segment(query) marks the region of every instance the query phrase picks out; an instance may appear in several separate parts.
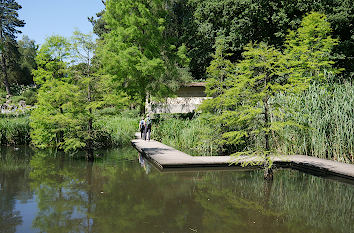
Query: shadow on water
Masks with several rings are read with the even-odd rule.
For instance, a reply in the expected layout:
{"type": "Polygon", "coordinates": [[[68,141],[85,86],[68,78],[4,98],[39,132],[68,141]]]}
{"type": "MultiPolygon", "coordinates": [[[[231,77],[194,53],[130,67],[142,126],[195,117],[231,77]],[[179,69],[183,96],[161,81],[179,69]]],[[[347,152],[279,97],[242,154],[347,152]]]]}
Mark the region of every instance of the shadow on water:
{"type": "Polygon", "coordinates": [[[0,162],[0,232],[154,232],[270,232],[301,232],[342,233],[354,232],[352,221],[353,197],[354,186],[317,177],[291,170],[275,170],[274,182],[264,182],[262,171],[253,170],[247,171],[205,171],[161,173],[131,147],[119,149],[98,151],[99,158],[92,162],[70,159],[59,156],[53,157],[43,152],[32,153],[28,148],[1,150],[0,162]]]}

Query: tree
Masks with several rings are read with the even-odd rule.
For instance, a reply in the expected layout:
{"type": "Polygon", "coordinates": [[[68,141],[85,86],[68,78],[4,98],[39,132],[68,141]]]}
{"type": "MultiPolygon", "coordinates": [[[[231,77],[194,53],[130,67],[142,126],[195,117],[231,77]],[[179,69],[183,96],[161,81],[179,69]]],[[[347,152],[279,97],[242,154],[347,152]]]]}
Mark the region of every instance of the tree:
{"type": "MultiPolygon", "coordinates": [[[[294,30],[299,27],[302,19],[306,14],[312,11],[316,11],[321,12],[327,15],[328,21],[333,27],[332,33],[335,38],[340,38],[340,42],[333,52],[342,55],[337,57],[337,66],[345,68],[347,74],[354,72],[353,60],[354,54],[354,39],[352,36],[354,32],[354,16],[353,12],[354,6],[350,0],[332,0],[334,1],[320,0],[315,2],[311,0],[293,1],[283,0],[279,1],[249,0],[189,0],[190,9],[193,9],[194,21],[196,25],[197,33],[200,36],[207,42],[202,46],[193,47],[194,53],[190,54],[192,60],[196,59],[193,54],[197,55],[203,52],[203,54],[210,57],[216,50],[211,45],[215,44],[216,38],[221,36],[225,38],[227,46],[226,51],[233,54],[228,59],[235,63],[241,59],[241,54],[245,45],[250,41],[262,41],[279,48],[283,45],[289,30],[294,30]]],[[[203,59],[207,63],[205,67],[209,66],[210,59],[203,59]]]]}
{"type": "Polygon", "coordinates": [[[223,144],[237,145],[235,155],[247,154],[254,156],[262,155],[265,160],[265,178],[272,178],[272,173],[270,167],[271,163],[270,154],[276,152],[275,140],[279,131],[286,126],[298,126],[291,120],[284,120],[284,107],[274,101],[274,97],[280,94],[297,94],[306,89],[311,82],[323,79],[324,69],[336,71],[332,67],[331,50],[337,41],[328,36],[330,28],[323,14],[314,12],[304,17],[300,28],[295,32],[290,31],[285,47],[286,47],[284,54],[277,49],[264,43],[250,43],[244,48],[243,59],[235,65],[225,59],[223,53],[224,43],[218,42],[214,59],[208,69],[210,76],[207,86],[207,93],[216,98],[204,101],[201,109],[213,112],[215,121],[222,125],[223,144]]]}
{"type": "Polygon", "coordinates": [[[16,28],[24,26],[24,22],[18,18],[18,11],[22,7],[14,0],[0,0],[0,37],[1,59],[1,64],[3,76],[3,80],[6,90],[7,94],[9,95],[11,94],[10,89],[10,85],[8,79],[8,66],[6,61],[9,56],[8,50],[5,49],[7,43],[9,43],[16,47],[16,34],[21,32],[16,28]]]}
{"type": "MultiPolygon", "coordinates": [[[[103,10],[95,14],[97,18],[92,17],[88,17],[89,22],[92,24],[93,28],[93,32],[98,36],[99,36],[101,39],[103,35],[109,32],[109,30],[105,27],[106,25],[106,23],[104,19],[103,20],[103,16],[105,12],[105,10],[103,10]]],[[[105,6],[106,4],[107,3],[103,0],[102,1],[102,2],[105,6]]]]}
{"type": "Polygon", "coordinates": [[[42,148],[52,147],[69,151],[75,150],[86,146],[87,132],[86,128],[88,119],[85,102],[85,93],[78,86],[74,84],[68,67],[68,61],[71,55],[70,51],[71,46],[68,40],[60,36],[53,36],[48,38],[41,48],[36,58],[38,68],[33,71],[35,84],[40,85],[38,93],[38,99],[37,108],[34,109],[31,115],[31,124],[32,130],[31,135],[32,141],[37,147],[42,148]]]}
{"type": "MultiPolygon", "coordinates": [[[[2,51],[5,57],[4,59],[4,63],[6,67],[6,73],[2,72],[4,84],[6,83],[5,80],[7,80],[8,85],[9,83],[10,92],[12,95],[12,90],[10,84],[19,83],[21,76],[22,71],[20,63],[21,57],[21,55],[18,49],[18,47],[17,42],[14,42],[8,39],[7,38],[3,45],[3,49],[2,51]]],[[[6,89],[6,84],[5,87],[6,89]]]]}
{"type": "MultiPolygon", "coordinates": [[[[223,90],[216,100],[207,101],[204,105],[208,106],[208,102],[217,101],[220,107],[220,113],[215,116],[215,120],[223,125],[226,130],[222,135],[225,143],[229,144],[244,145],[242,151],[234,153],[237,155],[245,154],[255,156],[261,155],[265,160],[265,178],[271,176],[270,164],[271,163],[269,155],[275,150],[271,146],[270,141],[271,133],[277,130],[284,122],[277,122],[271,121],[271,114],[279,114],[277,106],[271,106],[271,97],[277,93],[285,90],[289,87],[288,82],[278,75],[279,63],[281,56],[281,52],[265,43],[254,44],[250,43],[245,48],[243,55],[243,60],[239,62],[231,72],[229,70],[227,80],[221,82],[228,88],[223,90]]],[[[208,92],[213,93],[209,87],[208,92]]]]}
{"type": "Polygon", "coordinates": [[[38,46],[39,45],[36,45],[34,40],[30,40],[28,36],[23,36],[23,38],[22,39],[18,41],[18,48],[21,55],[19,64],[21,68],[21,77],[18,78],[18,83],[20,84],[29,85],[27,84],[32,84],[33,82],[32,70],[36,69],[37,65],[35,59],[37,54],[38,46]]]}
{"type": "Polygon", "coordinates": [[[70,50],[70,44],[68,40],[61,36],[55,35],[46,39],[45,43],[41,47],[35,59],[37,65],[37,69],[33,71],[34,80],[37,85],[43,85],[46,81],[54,79],[60,80],[64,79],[68,77],[68,73],[67,64],[71,57],[70,50]]]}
{"type": "Polygon", "coordinates": [[[194,15],[194,7],[190,4],[188,4],[188,0],[174,0],[170,1],[166,1],[167,9],[166,25],[165,34],[167,38],[173,38],[173,43],[181,45],[181,44],[185,44],[187,48],[186,55],[190,58],[189,69],[194,79],[199,80],[206,80],[205,71],[211,60],[211,56],[213,49],[213,45],[214,41],[209,38],[204,37],[202,34],[198,33],[198,26],[195,20],[194,15]]]}
{"type": "Polygon", "coordinates": [[[308,84],[313,80],[320,81],[324,81],[326,73],[331,73],[336,74],[340,73],[343,69],[335,68],[334,63],[335,56],[333,54],[333,49],[340,41],[331,37],[332,30],[329,22],[324,14],[316,12],[311,12],[304,17],[299,28],[295,31],[290,31],[286,38],[284,55],[285,53],[285,68],[284,72],[288,74],[292,79],[298,81],[298,85],[305,84],[304,90],[306,89],[308,84]]]}
{"type": "MultiPolygon", "coordinates": [[[[93,159],[93,150],[97,145],[94,140],[101,135],[102,129],[93,128],[96,120],[95,111],[105,105],[115,91],[109,84],[110,78],[98,73],[97,60],[94,55],[96,45],[91,34],[84,34],[75,30],[73,37],[69,40],[60,36],[52,36],[48,38],[39,51],[36,60],[38,65],[37,69],[33,71],[35,84],[39,85],[37,107],[32,111],[30,124],[32,128],[31,136],[33,144],[40,148],[45,148],[50,147],[72,152],[81,149],[86,149],[88,160],[93,159]]],[[[121,97],[115,104],[120,107],[125,104],[126,100],[125,96],[121,92],[117,92],[115,96],[121,97]]]]}
{"type": "Polygon", "coordinates": [[[174,45],[164,36],[166,11],[162,0],[155,0],[147,2],[141,0],[132,2],[127,0],[111,0],[106,3],[106,11],[103,19],[108,23],[106,27],[110,32],[104,36],[104,40],[100,49],[100,58],[106,72],[114,77],[116,81],[128,95],[140,105],[141,113],[144,113],[147,94],[154,96],[163,96],[169,94],[170,90],[177,87],[188,75],[183,75],[185,64],[189,61],[185,56],[186,47],[182,45],[178,48],[174,45]]]}

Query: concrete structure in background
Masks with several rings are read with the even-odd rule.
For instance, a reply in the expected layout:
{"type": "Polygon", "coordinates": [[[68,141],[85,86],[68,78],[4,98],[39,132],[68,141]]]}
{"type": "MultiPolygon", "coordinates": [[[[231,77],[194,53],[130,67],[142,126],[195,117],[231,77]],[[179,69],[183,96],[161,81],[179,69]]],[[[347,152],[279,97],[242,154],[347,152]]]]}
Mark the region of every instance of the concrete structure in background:
{"type": "Polygon", "coordinates": [[[171,98],[167,98],[163,101],[159,102],[147,102],[146,107],[146,112],[153,113],[187,113],[195,111],[198,106],[206,99],[211,97],[206,97],[205,90],[205,82],[194,82],[185,85],[180,88],[176,93],[176,97],[171,98]]]}

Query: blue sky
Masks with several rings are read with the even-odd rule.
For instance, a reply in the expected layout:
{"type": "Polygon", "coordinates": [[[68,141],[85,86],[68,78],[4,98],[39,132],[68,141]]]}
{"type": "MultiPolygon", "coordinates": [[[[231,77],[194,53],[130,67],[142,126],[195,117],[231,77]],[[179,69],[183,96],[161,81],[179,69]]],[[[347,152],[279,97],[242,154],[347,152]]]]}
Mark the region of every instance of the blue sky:
{"type": "Polygon", "coordinates": [[[37,44],[42,44],[45,40],[46,37],[53,35],[61,35],[69,38],[77,27],[82,33],[88,33],[92,31],[92,26],[90,22],[89,23],[86,17],[93,16],[104,8],[104,6],[100,0],[16,0],[23,7],[19,12],[20,19],[25,20],[25,27],[21,28],[22,34],[18,34],[18,39],[22,39],[22,35],[27,35],[31,39],[35,40],[37,44]]]}

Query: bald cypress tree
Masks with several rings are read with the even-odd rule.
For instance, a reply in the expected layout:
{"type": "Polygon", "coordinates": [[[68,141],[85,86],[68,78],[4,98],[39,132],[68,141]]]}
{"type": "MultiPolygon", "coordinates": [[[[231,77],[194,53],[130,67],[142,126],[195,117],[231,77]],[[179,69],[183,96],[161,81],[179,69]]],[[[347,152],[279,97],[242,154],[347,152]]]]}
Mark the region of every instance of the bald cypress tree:
{"type": "Polygon", "coordinates": [[[10,55],[9,50],[5,47],[12,47],[17,48],[16,35],[21,32],[16,28],[22,27],[25,25],[24,21],[19,19],[18,14],[18,10],[22,8],[15,0],[0,0],[0,38],[1,60],[1,68],[3,76],[3,82],[5,86],[7,94],[10,95],[10,85],[8,79],[8,69],[7,60],[9,60],[10,55]]]}

